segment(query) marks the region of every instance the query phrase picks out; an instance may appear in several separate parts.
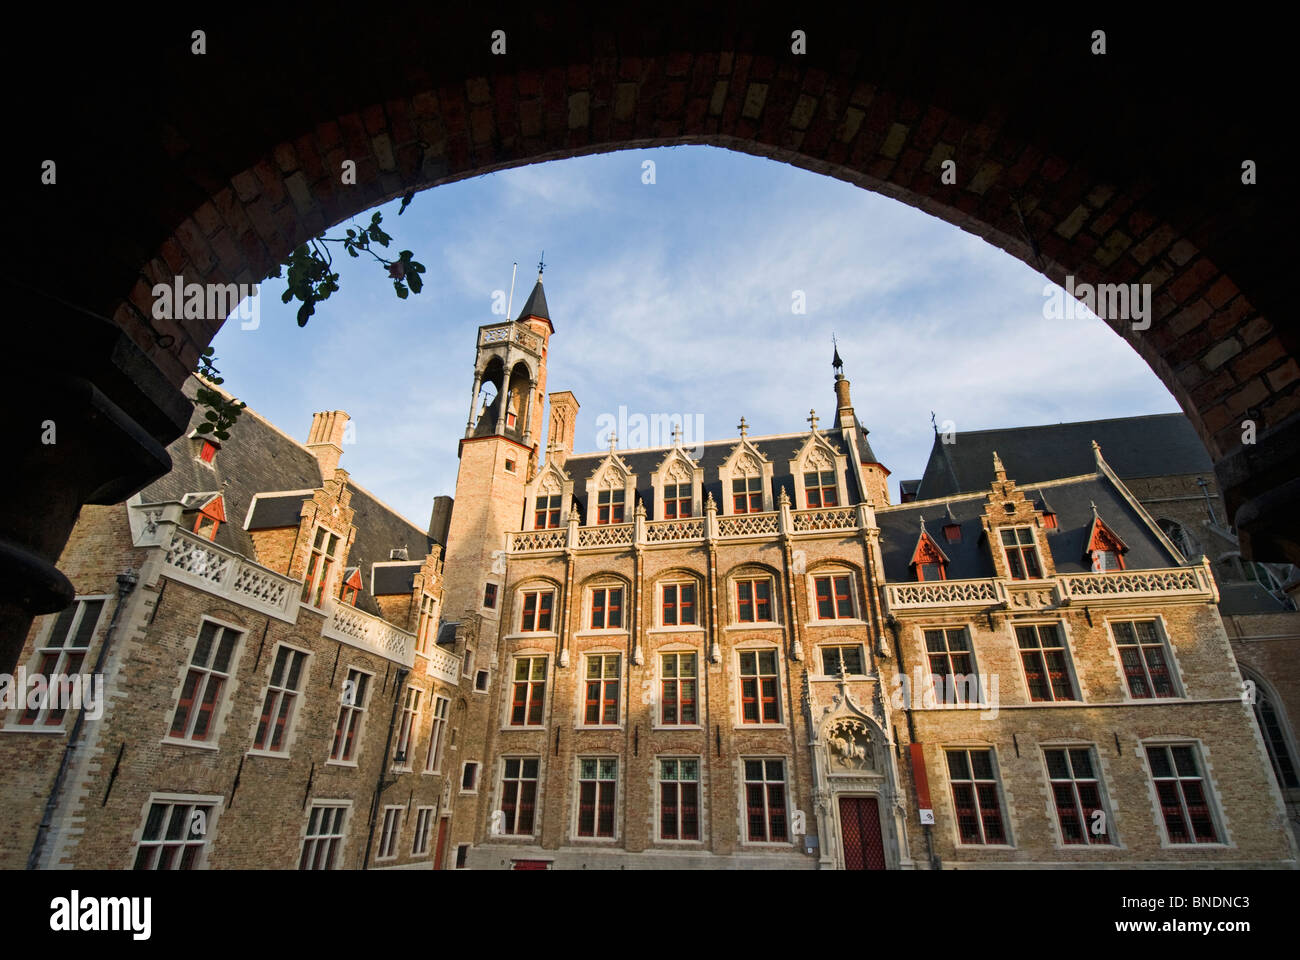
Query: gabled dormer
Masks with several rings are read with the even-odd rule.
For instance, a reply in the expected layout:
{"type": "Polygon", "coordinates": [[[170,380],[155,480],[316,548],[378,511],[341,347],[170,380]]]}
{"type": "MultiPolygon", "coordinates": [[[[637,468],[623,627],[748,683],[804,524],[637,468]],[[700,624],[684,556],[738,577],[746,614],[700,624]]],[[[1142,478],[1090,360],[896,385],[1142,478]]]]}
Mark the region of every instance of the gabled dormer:
{"type": "Polygon", "coordinates": [[[946,572],[950,559],[927,530],[924,517],[921,515],[919,535],[909,563],[914,579],[918,581],[930,581],[947,579],[946,572]]]}
{"type": "Polygon", "coordinates": [[[675,442],[652,475],[653,497],[653,519],[677,519],[702,516],[703,469],[681,447],[681,431],[677,430],[674,437],[675,442]]]}
{"type": "Polygon", "coordinates": [[[205,539],[215,540],[219,525],[226,522],[224,499],[220,492],[211,491],[187,494],[182,500],[182,525],[189,526],[192,532],[205,539]]]}
{"type": "Polygon", "coordinates": [[[723,502],[723,516],[760,512],[771,512],[777,509],[772,499],[772,483],[774,466],[756,445],[748,439],[746,421],[742,418],[739,426],[741,439],[731,451],[719,470],[723,502]]]}
{"type": "Polygon", "coordinates": [[[1046,544],[1042,515],[1008,475],[998,454],[993,451],[994,479],[991,483],[982,524],[987,535],[996,576],[1016,580],[1036,580],[1055,576],[1055,563],[1046,544]]]}
{"type": "Polygon", "coordinates": [[[586,525],[604,525],[631,522],[635,506],[636,475],[615,449],[616,438],[611,438],[610,453],[602,460],[586,483],[587,504],[586,509],[586,525]]]}
{"type": "Polygon", "coordinates": [[[561,528],[567,524],[573,498],[573,480],[566,470],[554,460],[548,460],[526,490],[526,529],[536,530],[561,528]]]}
{"type": "Polygon", "coordinates": [[[341,588],[340,600],[346,604],[355,606],[358,594],[364,585],[360,573],[360,567],[348,567],[344,572],[341,588]]]}
{"type": "Polygon", "coordinates": [[[817,428],[817,418],[814,411],[810,411],[809,421],[812,427],[808,437],[798,453],[789,464],[795,487],[794,509],[813,509],[848,505],[846,476],[847,458],[835,448],[817,428]]]}
{"type": "Polygon", "coordinates": [[[1096,504],[1092,502],[1092,520],[1086,540],[1085,555],[1090,561],[1095,572],[1108,572],[1125,569],[1123,554],[1128,551],[1128,547],[1118,535],[1100,518],[1096,504]]]}

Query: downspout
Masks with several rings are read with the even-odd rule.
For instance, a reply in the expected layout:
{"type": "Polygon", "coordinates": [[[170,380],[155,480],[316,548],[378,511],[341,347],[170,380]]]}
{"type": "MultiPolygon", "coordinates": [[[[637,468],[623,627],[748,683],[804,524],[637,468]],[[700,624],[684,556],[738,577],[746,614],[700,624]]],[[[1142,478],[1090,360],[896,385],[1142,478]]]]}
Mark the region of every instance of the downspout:
{"type": "MultiPolygon", "coordinates": [[[[26,867],[29,871],[37,869],[46,837],[51,827],[58,804],[58,799],[75,751],[78,745],[85,720],[86,711],[84,703],[78,713],[64,749],[56,776],[46,801],[42,818],[26,867]]],[[[92,677],[100,675],[121,613],[127,597],[134,589],[139,579],[134,571],[128,570],[117,576],[117,602],[94,665],[92,677]]],[[[107,691],[101,688],[101,699],[107,699],[107,691]]]]}
{"type": "Polygon", "coordinates": [[[373,836],[379,803],[385,786],[384,779],[389,759],[389,753],[403,687],[409,671],[404,667],[397,670],[392,711],[370,814],[366,847],[361,869],[365,870],[369,868],[370,858],[373,842],[373,836]]]}

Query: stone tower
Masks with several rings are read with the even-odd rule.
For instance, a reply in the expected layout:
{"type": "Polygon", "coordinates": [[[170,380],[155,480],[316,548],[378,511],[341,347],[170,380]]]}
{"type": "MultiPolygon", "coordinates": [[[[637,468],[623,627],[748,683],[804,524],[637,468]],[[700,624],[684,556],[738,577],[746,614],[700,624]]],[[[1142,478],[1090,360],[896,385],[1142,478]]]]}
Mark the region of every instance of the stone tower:
{"type": "Polygon", "coordinates": [[[473,379],[472,400],[464,436],[460,442],[456,491],[447,537],[444,618],[461,622],[468,613],[496,621],[500,607],[500,592],[503,585],[505,532],[520,529],[524,489],[536,468],[543,433],[547,346],[553,330],[539,269],[538,280],[516,319],[479,327],[473,379]]]}

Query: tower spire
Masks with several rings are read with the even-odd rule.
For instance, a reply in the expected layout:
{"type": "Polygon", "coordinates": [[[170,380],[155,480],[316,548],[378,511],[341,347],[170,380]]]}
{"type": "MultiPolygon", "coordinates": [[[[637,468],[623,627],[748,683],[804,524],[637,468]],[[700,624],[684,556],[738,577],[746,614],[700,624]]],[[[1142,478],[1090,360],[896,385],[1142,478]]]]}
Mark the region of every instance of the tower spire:
{"type": "Polygon", "coordinates": [[[843,362],[838,352],[837,340],[833,332],[832,336],[833,344],[833,356],[832,365],[835,372],[835,380],[843,379],[843,362]]]}

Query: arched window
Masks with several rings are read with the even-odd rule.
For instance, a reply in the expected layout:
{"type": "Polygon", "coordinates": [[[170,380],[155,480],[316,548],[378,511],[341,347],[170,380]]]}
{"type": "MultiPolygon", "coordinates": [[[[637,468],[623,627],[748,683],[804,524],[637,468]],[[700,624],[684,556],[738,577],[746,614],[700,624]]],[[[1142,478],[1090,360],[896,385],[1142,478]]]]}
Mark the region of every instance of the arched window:
{"type": "Polygon", "coordinates": [[[1199,542],[1184,525],[1177,521],[1166,518],[1159,518],[1156,523],[1162,531],[1174,544],[1187,560],[1196,560],[1205,553],[1199,542]]]}
{"type": "Polygon", "coordinates": [[[1243,668],[1243,676],[1254,685],[1253,695],[1253,710],[1261,731],[1277,781],[1284,790],[1300,789],[1300,776],[1297,772],[1297,764],[1290,731],[1280,703],[1271,690],[1259,676],[1243,668]]]}

